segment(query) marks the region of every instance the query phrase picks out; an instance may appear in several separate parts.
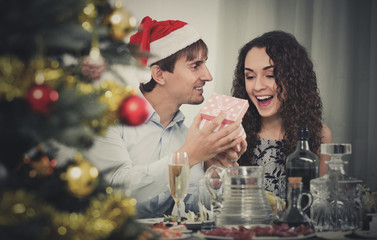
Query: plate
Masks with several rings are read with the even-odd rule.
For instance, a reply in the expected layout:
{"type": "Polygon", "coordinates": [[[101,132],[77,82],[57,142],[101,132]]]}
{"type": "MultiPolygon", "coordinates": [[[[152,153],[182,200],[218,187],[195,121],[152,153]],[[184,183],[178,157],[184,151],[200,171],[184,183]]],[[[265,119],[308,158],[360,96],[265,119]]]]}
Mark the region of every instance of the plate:
{"type": "Polygon", "coordinates": [[[158,223],[163,221],[165,219],[163,218],[147,218],[143,219],[136,219],[136,221],[140,223],[149,225],[152,224],[158,223]]]}
{"type": "Polygon", "coordinates": [[[188,229],[186,225],[182,224],[178,225],[175,225],[170,227],[169,229],[172,230],[177,230],[179,231],[183,234],[191,234],[192,232],[192,230],[188,229]]]}
{"type": "Polygon", "coordinates": [[[329,240],[333,240],[344,239],[348,238],[345,236],[351,233],[350,231],[343,232],[341,231],[337,232],[317,232],[316,235],[321,238],[329,240]]]}
{"type": "Polygon", "coordinates": [[[204,238],[207,240],[233,240],[233,238],[231,237],[215,236],[204,235],[204,238]]]}
{"type": "MultiPolygon", "coordinates": [[[[254,240],[292,240],[308,239],[313,237],[317,235],[315,234],[310,234],[306,235],[293,237],[287,237],[269,236],[258,236],[251,238],[254,240]]],[[[216,240],[214,239],[223,240],[233,240],[233,238],[231,237],[213,236],[205,235],[203,234],[199,236],[204,236],[205,239],[210,240],[216,240]]]]}
{"type": "Polygon", "coordinates": [[[361,231],[361,230],[359,231],[355,231],[353,234],[359,237],[373,239],[377,239],[377,232],[365,231],[361,231]]]}
{"type": "Polygon", "coordinates": [[[308,239],[313,237],[317,235],[313,233],[313,234],[304,235],[288,237],[271,236],[259,236],[253,237],[253,240],[275,240],[279,239],[286,240],[293,240],[308,239]]]}
{"type": "Polygon", "coordinates": [[[162,238],[160,239],[167,240],[176,240],[185,239],[191,237],[191,234],[189,234],[183,233],[181,237],[177,238],[162,238]]]}
{"type": "Polygon", "coordinates": [[[185,224],[187,229],[190,230],[195,231],[200,230],[202,226],[202,222],[186,222],[185,224]]]}
{"type": "MultiPolygon", "coordinates": [[[[200,239],[213,240],[217,239],[220,240],[233,240],[233,238],[231,237],[217,236],[205,235],[203,232],[199,231],[198,231],[196,236],[200,239]]],[[[194,234],[193,236],[195,236],[194,234]]]]}

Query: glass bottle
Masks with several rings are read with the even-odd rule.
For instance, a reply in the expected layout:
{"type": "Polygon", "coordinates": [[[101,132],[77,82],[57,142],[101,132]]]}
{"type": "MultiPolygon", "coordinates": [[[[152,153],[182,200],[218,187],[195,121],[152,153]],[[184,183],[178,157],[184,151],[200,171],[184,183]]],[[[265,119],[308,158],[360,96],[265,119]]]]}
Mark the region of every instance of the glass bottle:
{"type": "Polygon", "coordinates": [[[287,208],[279,218],[277,223],[287,223],[291,227],[297,227],[303,225],[310,227],[314,229],[313,225],[310,219],[303,211],[307,209],[311,206],[313,198],[310,192],[302,192],[302,186],[301,177],[288,177],[288,183],[287,208]],[[301,202],[302,204],[301,197],[307,195],[308,200],[306,205],[302,207],[301,202]]]}
{"type": "Polygon", "coordinates": [[[341,231],[356,230],[362,226],[362,205],[361,200],[362,188],[361,181],[355,178],[350,177],[345,174],[344,167],[345,162],[341,159],[343,155],[351,154],[351,144],[321,144],[321,153],[331,155],[331,160],[327,162],[329,166],[329,171],[324,176],[311,180],[311,192],[313,196],[313,203],[310,212],[316,231],[341,231]]]}
{"type": "MultiPolygon", "coordinates": [[[[299,126],[297,129],[297,143],[295,151],[287,157],[286,164],[286,172],[287,178],[292,177],[302,177],[303,191],[310,192],[310,180],[318,177],[319,170],[318,165],[319,160],[317,155],[310,151],[308,142],[309,132],[308,128],[305,126],[299,126]]],[[[306,197],[305,199],[304,197],[302,205],[306,205],[307,203],[306,197]]],[[[309,209],[305,212],[310,215],[309,209]]]]}

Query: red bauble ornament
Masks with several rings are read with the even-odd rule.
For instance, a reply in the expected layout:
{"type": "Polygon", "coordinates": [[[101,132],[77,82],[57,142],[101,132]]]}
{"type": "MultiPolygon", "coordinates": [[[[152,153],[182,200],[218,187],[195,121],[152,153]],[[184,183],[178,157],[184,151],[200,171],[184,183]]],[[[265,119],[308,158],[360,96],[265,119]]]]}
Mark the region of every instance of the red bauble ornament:
{"type": "Polygon", "coordinates": [[[127,124],[125,125],[136,126],[142,124],[148,118],[149,114],[149,108],[145,100],[142,98],[138,96],[132,96],[125,98],[121,103],[119,107],[119,117],[122,123],[127,124]]]}
{"type": "Polygon", "coordinates": [[[30,106],[33,111],[43,114],[48,114],[51,110],[52,105],[58,100],[59,96],[58,92],[46,85],[35,85],[30,88],[27,94],[27,99],[30,106]]]}

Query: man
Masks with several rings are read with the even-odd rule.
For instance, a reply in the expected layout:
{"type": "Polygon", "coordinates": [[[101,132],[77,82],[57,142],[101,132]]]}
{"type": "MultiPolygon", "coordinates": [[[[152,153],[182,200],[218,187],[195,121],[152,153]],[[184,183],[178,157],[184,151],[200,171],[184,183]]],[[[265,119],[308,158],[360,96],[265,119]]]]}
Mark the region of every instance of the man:
{"type": "Polygon", "coordinates": [[[147,57],[141,58],[135,55],[143,65],[150,67],[151,75],[148,79],[141,79],[140,89],[146,101],[150,104],[151,112],[145,123],[138,127],[119,126],[109,129],[106,137],[98,140],[90,151],[87,156],[104,175],[111,185],[125,191],[131,191],[131,196],[137,199],[137,218],[143,218],[160,217],[164,214],[170,214],[174,205],[168,186],[168,165],[169,155],[177,151],[184,151],[188,153],[190,163],[190,184],[188,194],[185,200],[187,210],[197,211],[198,180],[203,178],[204,171],[202,162],[215,163],[225,166],[238,165],[232,160],[237,160],[246,149],[246,141],[238,136],[242,128],[239,121],[215,133],[215,130],[223,120],[226,114],[221,114],[203,129],[199,129],[201,115],[196,116],[190,129],[183,125],[184,117],[179,109],[182,104],[199,104],[204,101],[203,88],[206,82],[212,81],[212,77],[205,63],[207,59],[207,47],[196,31],[187,23],[180,21],[156,21],[146,16],[142,21],[137,33],[130,37],[130,44],[139,46],[140,50],[149,53],[147,57]],[[241,150],[237,152],[233,150],[236,145],[241,143],[241,150]]]}

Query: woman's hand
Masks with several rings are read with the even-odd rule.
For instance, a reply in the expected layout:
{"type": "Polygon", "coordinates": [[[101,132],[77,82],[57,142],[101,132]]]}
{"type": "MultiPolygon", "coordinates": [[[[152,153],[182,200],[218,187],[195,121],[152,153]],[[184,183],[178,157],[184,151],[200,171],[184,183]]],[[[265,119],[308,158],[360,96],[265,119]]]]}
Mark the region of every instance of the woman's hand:
{"type": "Polygon", "coordinates": [[[242,140],[244,141],[241,141],[240,148],[236,148],[228,149],[227,151],[220,153],[211,159],[208,160],[204,162],[204,171],[206,171],[210,166],[214,165],[222,167],[226,167],[239,166],[238,161],[241,155],[246,151],[247,145],[246,140],[242,140]]]}
{"type": "MultiPolygon", "coordinates": [[[[229,149],[233,149],[239,144],[244,140],[239,136],[242,130],[241,122],[239,121],[233,123],[225,127],[218,131],[215,131],[221,124],[225,118],[226,114],[222,112],[214,119],[201,129],[199,127],[202,118],[200,113],[195,118],[192,125],[190,127],[184,145],[177,151],[184,151],[188,152],[189,157],[190,161],[190,167],[200,162],[208,160],[213,158],[217,155],[223,152],[228,152],[229,149]]],[[[230,159],[239,159],[238,154],[230,153],[230,159]]]]}

